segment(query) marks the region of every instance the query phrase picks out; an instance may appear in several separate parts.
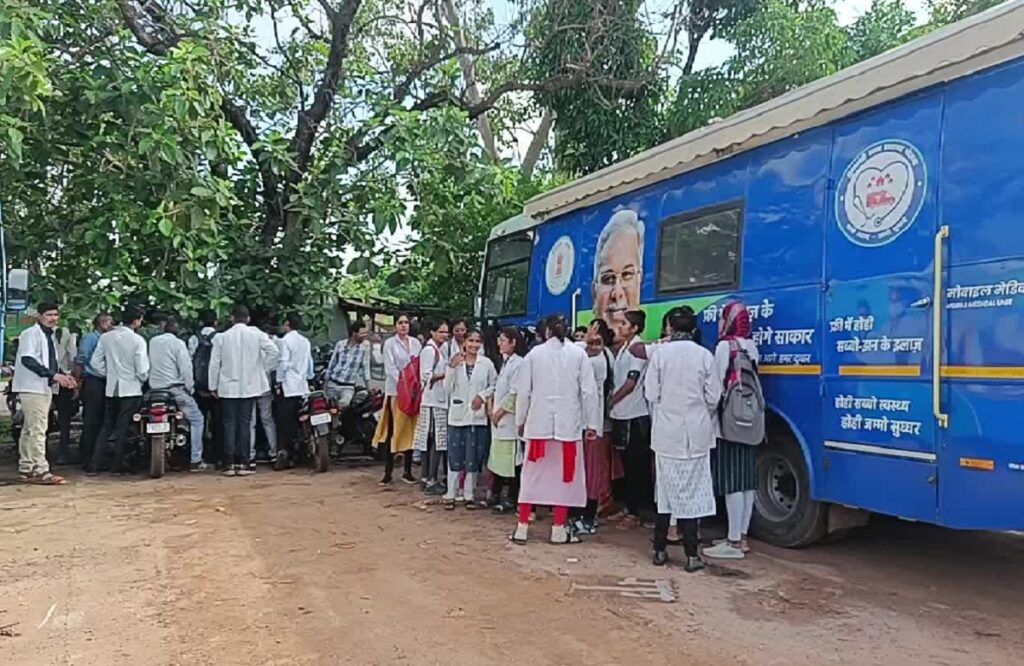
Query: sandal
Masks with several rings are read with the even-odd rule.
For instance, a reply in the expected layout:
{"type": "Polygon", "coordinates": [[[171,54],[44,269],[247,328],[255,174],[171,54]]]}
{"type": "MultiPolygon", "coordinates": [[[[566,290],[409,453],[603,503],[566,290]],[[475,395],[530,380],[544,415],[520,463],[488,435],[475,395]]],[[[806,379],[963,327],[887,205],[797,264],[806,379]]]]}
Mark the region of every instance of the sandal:
{"type": "Polygon", "coordinates": [[[466,501],[465,504],[467,510],[476,510],[480,507],[479,506],[476,501],[466,501]]]}
{"type": "Polygon", "coordinates": [[[616,526],[617,528],[622,529],[632,529],[637,528],[641,526],[641,522],[638,516],[628,515],[620,521],[616,526]]]}
{"type": "Polygon", "coordinates": [[[446,511],[452,511],[456,508],[456,504],[455,500],[444,500],[443,506],[446,511]]]}
{"type": "Polygon", "coordinates": [[[67,485],[67,480],[61,476],[55,475],[49,472],[38,475],[31,475],[25,482],[38,485],[67,485]]]}

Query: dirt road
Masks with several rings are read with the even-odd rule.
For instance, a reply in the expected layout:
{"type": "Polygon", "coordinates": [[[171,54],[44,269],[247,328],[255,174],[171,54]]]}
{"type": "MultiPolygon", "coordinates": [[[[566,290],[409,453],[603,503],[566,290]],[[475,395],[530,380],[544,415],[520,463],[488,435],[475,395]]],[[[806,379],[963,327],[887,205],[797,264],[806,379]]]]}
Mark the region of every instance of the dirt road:
{"type": "Polygon", "coordinates": [[[173,475],[163,480],[78,479],[64,489],[0,485],[0,628],[0,663],[21,666],[63,665],[400,664],[432,665],[703,664],[1021,664],[1024,539],[1013,535],[963,534],[891,521],[870,527],[843,542],[794,553],[755,544],[756,556],[697,576],[650,566],[646,533],[609,530],[582,546],[556,547],[542,542],[543,526],[533,530],[537,541],[524,548],[506,542],[512,519],[419,505],[420,494],[405,486],[382,492],[374,485],[377,470],[345,470],[317,476],[299,472],[230,479],[209,475],[173,475]],[[614,583],[626,577],[672,580],[679,598],[669,603],[577,590],[572,586],[614,583]]]}

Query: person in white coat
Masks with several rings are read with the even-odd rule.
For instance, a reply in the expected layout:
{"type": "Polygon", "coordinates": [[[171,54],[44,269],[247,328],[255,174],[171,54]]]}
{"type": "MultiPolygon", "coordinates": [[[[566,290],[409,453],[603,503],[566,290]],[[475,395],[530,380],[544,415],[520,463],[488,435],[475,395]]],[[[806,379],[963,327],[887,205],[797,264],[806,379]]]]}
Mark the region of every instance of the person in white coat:
{"type": "Polygon", "coordinates": [[[521,456],[515,418],[518,375],[526,352],[526,342],[522,333],[512,325],[501,329],[498,338],[498,346],[502,361],[496,382],[491,413],[492,437],[488,466],[494,477],[494,485],[492,490],[493,512],[498,514],[514,511],[519,493],[518,476],[521,456]]]}
{"type": "Polygon", "coordinates": [[[586,487],[581,435],[593,439],[602,426],[596,383],[586,352],[567,338],[567,322],[563,315],[550,315],[546,321],[547,336],[544,343],[532,349],[521,365],[517,382],[516,423],[526,442],[526,455],[523,466],[518,511],[518,524],[511,538],[516,543],[525,543],[528,536],[529,517],[535,504],[553,506],[552,543],[578,543],[579,538],[566,529],[569,508],[586,506],[586,487]]]}
{"type": "Polygon", "coordinates": [[[72,376],[62,372],[58,364],[58,355],[54,340],[54,332],[59,320],[59,309],[55,303],[44,303],[39,306],[37,323],[21,333],[15,363],[12,391],[19,395],[24,416],[24,428],[19,441],[19,481],[47,485],[62,485],[66,483],[65,479],[51,473],[46,456],[46,438],[54,386],[74,390],[77,384],[72,376]]]}
{"type": "Polygon", "coordinates": [[[463,350],[454,354],[449,362],[444,381],[449,399],[448,423],[449,429],[448,454],[448,488],[444,497],[445,509],[454,509],[457,502],[465,502],[468,509],[480,508],[474,497],[476,481],[483,465],[487,461],[490,443],[490,427],[487,410],[487,402],[494,394],[497,372],[491,360],[481,353],[482,339],[480,332],[471,328],[467,333],[463,350]],[[459,488],[459,476],[464,471],[465,475],[461,492],[459,488]]]}
{"type": "Polygon", "coordinates": [[[309,381],[314,375],[310,341],[299,332],[302,327],[302,321],[298,314],[291,314],[286,319],[284,326],[285,334],[279,342],[280,356],[277,367],[276,380],[280,387],[282,398],[279,417],[280,449],[277,454],[279,464],[289,456],[294,456],[296,443],[299,436],[299,413],[305,399],[309,394],[309,381]]]}
{"type": "Polygon", "coordinates": [[[443,494],[440,490],[443,484],[439,483],[438,474],[442,458],[446,455],[448,438],[448,394],[444,382],[448,363],[442,350],[448,340],[449,328],[447,321],[441,320],[426,322],[429,337],[420,354],[420,377],[423,389],[420,411],[414,435],[413,448],[423,455],[421,481],[422,489],[429,495],[443,494]]]}
{"type": "Polygon", "coordinates": [[[721,396],[721,384],[716,373],[712,354],[692,340],[697,318],[692,313],[678,312],[670,316],[671,341],[662,344],[650,362],[645,379],[644,392],[652,407],[652,449],[655,454],[655,491],[657,510],[654,534],[654,565],[667,563],[667,541],[669,524],[675,518],[681,528],[686,559],[684,567],[689,573],[704,568],[698,552],[698,518],[715,514],[716,509],[710,459],[710,452],[715,443],[714,413],[721,396]]]}
{"type": "Polygon", "coordinates": [[[255,400],[269,390],[268,373],[275,368],[279,355],[277,346],[260,329],[249,326],[249,310],[243,305],[236,305],[231,312],[233,327],[213,338],[209,371],[209,385],[212,393],[221,400],[224,431],[224,475],[229,476],[246,476],[252,473],[249,467],[250,447],[250,433],[255,400]]]}
{"type": "Polygon", "coordinates": [[[395,317],[395,334],[386,341],[383,347],[385,378],[384,394],[385,398],[383,413],[374,435],[373,442],[377,447],[386,447],[386,463],[384,476],[378,484],[382,486],[391,485],[393,478],[395,453],[405,452],[403,481],[410,484],[415,484],[416,480],[412,473],[412,455],[408,453],[412,449],[418,414],[409,415],[399,409],[397,402],[399,378],[402,371],[420,354],[422,347],[418,339],[410,334],[410,317],[403,312],[395,317]]]}

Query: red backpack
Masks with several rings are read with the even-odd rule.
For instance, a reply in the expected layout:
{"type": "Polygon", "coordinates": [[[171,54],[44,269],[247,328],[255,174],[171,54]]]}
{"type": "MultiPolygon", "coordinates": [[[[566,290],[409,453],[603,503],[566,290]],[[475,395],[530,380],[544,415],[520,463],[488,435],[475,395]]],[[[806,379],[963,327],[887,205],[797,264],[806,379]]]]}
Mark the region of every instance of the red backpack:
{"type": "Polygon", "coordinates": [[[418,355],[411,358],[410,362],[400,371],[397,386],[397,408],[409,416],[415,416],[419,414],[423,391],[420,375],[420,360],[418,355]]]}

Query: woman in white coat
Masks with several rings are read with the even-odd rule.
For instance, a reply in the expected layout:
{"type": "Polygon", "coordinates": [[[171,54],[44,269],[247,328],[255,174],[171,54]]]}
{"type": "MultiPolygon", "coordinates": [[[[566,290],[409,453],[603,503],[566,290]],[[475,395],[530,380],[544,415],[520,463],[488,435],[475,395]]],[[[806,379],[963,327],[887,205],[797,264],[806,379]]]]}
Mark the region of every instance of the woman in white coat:
{"type": "Polygon", "coordinates": [[[698,553],[698,518],[715,514],[716,509],[709,453],[716,443],[713,415],[721,396],[721,386],[711,353],[692,340],[697,318],[692,313],[674,312],[668,321],[672,331],[671,341],[662,344],[650,362],[645,379],[645,394],[652,407],[652,449],[655,454],[655,490],[657,509],[654,537],[654,565],[664,565],[667,561],[667,541],[669,524],[675,518],[681,528],[686,559],[684,569],[690,573],[704,567],[698,553]]]}
{"type": "Polygon", "coordinates": [[[467,333],[463,349],[453,355],[448,364],[444,382],[449,398],[448,424],[449,428],[448,445],[448,489],[444,497],[445,509],[454,509],[457,502],[464,501],[468,509],[475,509],[481,506],[475,502],[474,494],[477,477],[488,457],[490,440],[490,427],[486,406],[488,401],[494,393],[497,373],[491,360],[481,353],[482,339],[479,331],[471,330],[467,333]],[[459,475],[465,471],[461,494],[459,490],[459,475]]]}
{"type": "Polygon", "coordinates": [[[517,527],[511,538],[515,543],[525,543],[528,536],[529,517],[534,504],[553,506],[552,543],[577,543],[580,539],[566,529],[569,507],[585,507],[587,496],[581,434],[592,440],[603,426],[594,376],[586,352],[570,340],[566,340],[567,324],[563,315],[551,315],[546,320],[547,337],[544,343],[533,348],[522,363],[517,383],[516,422],[527,444],[520,489],[517,527]]]}
{"type": "Polygon", "coordinates": [[[449,333],[448,323],[444,319],[427,324],[429,337],[420,355],[420,377],[423,388],[421,406],[414,437],[413,448],[423,454],[421,482],[424,491],[431,495],[441,494],[438,473],[440,462],[447,450],[448,430],[448,394],[444,384],[448,362],[442,350],[447,341],[449,333]]]}
{"type": "Polygon", "coordinates": [[[492,496],[494,503],[493,512],[499,514],[514,510],[519,491],[518,482],[519,450],[515,415],[518,374],[525,355],[526,343],[522,334],[514,325],[502,329],[498,337],[498,345],[502,358],[501,368],[497,379],[491,415],[492,437],[488,467],[494,476],[494,483],[492,496]],[[507,488],[507,496],[502,495],[507,488]]]}
{"type": "Polygon", "coordinates": [[[387,447],[385,474],[379,485],[391,485],[394,466],[394,453],[405,452],[403,481],[412,484],[417,483],[412,474],[412,459],[411,452],[417,417],[406,414],[397,407],[398,383],[400,373],[421,351],[421,345],[418,339],[410,335],[410,317],[404,313],[397,315],[395,323],[395,335],[387,340],[383,347],[385,374],[385,401],[383,413],[373,439],[374,445],[387,447]]]}

